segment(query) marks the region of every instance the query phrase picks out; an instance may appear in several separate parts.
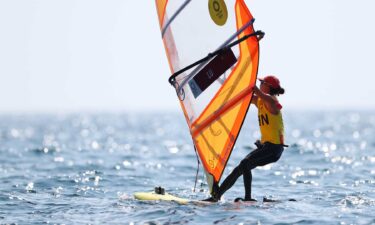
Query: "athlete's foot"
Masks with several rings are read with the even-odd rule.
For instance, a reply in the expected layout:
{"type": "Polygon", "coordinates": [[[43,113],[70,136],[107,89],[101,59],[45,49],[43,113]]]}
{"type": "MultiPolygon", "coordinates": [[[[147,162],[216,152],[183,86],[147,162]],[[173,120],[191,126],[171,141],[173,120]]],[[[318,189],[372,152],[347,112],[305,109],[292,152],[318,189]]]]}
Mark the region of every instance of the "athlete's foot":
{"type": "Polygon", "coordinates": [[[218,202],[219,199],[220,201],[219,188],[219,187],[217,183],[215,182],[212,187],[211,196],[212,197],[203,200],[201,201],[214,202],[218,202]]]}
{"type": "Polygon", "coordinates": [[[233,201],[236,202],[241,202],[239,201],[246,202],[257,202],[257,200],[256,199],[248,198],[250,199],[246,198],[237,198],[233,201]]]}
{"type": "Polygon", "coordinates": [[[218,199],[213,197],[212,197],[205,199],[201,200],[201,201],[214,202],[218,202],[218,199]]]}

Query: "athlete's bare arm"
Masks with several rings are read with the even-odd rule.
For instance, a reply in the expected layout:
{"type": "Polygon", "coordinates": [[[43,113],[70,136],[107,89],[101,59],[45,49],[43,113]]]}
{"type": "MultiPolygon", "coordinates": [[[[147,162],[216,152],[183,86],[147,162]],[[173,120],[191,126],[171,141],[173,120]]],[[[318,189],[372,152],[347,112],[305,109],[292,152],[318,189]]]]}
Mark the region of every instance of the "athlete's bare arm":
{"type": "Polygon", "coordinates": [[[257,97],[262,99],[264,102],[268,110],[273,114],[277,114],[279,113],[279,109],[277,107],[277,102],[275,98],[270,95],[263,93],[258,87],[254,86],[253,90],[257,97]]]}

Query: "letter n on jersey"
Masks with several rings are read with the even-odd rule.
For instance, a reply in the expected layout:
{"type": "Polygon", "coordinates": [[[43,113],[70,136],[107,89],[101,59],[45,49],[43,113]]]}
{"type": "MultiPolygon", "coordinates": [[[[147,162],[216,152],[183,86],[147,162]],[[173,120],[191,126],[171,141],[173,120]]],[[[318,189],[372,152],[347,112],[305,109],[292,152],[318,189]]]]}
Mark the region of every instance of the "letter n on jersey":
{"type": "Polygon", "coordinates": [[[261,114],[258,116],[259,126],[269,125],[269,123],[268,114],[261,114]]]}

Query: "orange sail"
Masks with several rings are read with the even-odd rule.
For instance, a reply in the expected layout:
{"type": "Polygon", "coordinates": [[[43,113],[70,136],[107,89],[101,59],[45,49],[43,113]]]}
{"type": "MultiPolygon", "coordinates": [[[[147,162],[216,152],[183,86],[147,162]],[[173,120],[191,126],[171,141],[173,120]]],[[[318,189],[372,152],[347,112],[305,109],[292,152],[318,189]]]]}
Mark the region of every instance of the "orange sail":
{"type": "Polygon", "coordinates": [[[212,0],[206,1],[156,0],[156,4],[161,32],[172,75],[169,80],[176,90],[180,103],[191,133],[193,141],[205,170],[210,188],[214,182],[219,182],[238,136],[248,110],[252,96],[252,88],[255,84],[258,70],[259,54],[259,41],[263,34],[262,32],[256,32],[253,27],[254,19],[243,0],[212,0]]]}

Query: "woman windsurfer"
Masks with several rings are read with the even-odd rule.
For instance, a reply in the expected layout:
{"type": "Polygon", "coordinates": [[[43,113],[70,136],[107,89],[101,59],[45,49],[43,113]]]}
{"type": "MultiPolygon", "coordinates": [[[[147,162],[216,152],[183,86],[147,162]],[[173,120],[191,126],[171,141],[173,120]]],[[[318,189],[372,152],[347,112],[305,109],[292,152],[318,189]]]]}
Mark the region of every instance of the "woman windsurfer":
{"type": "Polygon", "coordinates": [[[234,201],[255,201],[251,196],[251,191],[252,175],[251,170],[259,166],[263,166],[278,161],[281,156],[285,146],[284,143],[284,129],[281,109],[282,107],[275,95],[284,94],[284,90],[280,85],[279,79],[274,76],[267,76],[260,80],[260,88],[254,86],[253,90],[254,94],[251,103],[257,106],[258,110],[258,117],[261,135],[261,140],[256,142],[257,148],[246,156],[240,163],[228,176],[219,187],[218,184],[214,185],[211,195],[213,196],[204,201],[218,201],[225,192],[230,189],[239,177],[243,175],[245,190],[245,194],[244,198],[238,198],[234,201]]]}

